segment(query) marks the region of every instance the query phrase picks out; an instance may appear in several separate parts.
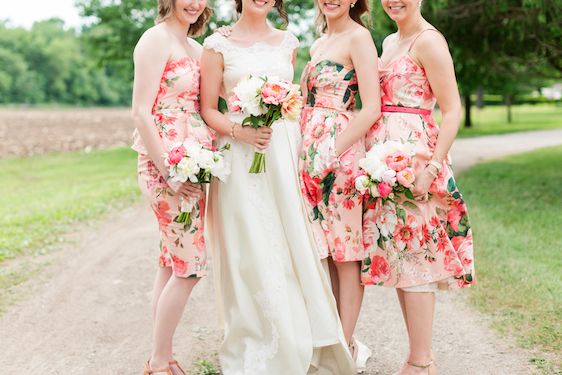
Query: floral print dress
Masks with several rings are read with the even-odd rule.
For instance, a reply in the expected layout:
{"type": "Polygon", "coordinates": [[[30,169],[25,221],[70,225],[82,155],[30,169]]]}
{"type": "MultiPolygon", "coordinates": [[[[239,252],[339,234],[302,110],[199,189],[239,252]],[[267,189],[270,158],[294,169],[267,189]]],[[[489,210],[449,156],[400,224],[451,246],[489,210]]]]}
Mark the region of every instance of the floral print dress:
{"type": "Polygon", "coordinates": [[[306,104],[301,116],[301,129],[303,136],[303,142],[300,166],[301,187],[313,227],[314,236],[322,259],[331,255],[336,262],[361,261],[364,257],[362,231],[362,198],[355,189],[354,181],[358,171],[358,161],[365,155],[365,147],[362,139],[343,153],[338,159],[335,154],[335,141],[338,134],[345,130],[352,120],[358,86],[355,68],[327,60],[323,60],[315,64],[309,63],[305,69],[303,78],[306,83],[308,92],[306,104]]]}
{"type": "MultiPolygon", "coordinates": [[[[175,276],[184,278],[205,276],[207,269],[207,263],[204,230],[205,197],[200,198],[192,213],[192,225],[186,229],[183,224],[174,222],[174,218],[180,213],[181,199],[168,185],[149,156],[137,130],[135,129],[133,149],[138,152],[138,183],[143,194],[148,200],[156,216],[160,231],[160,267],[172,267],[175,276]]],[[[212,147],[213,134],[202,120],[199,113],[199,93],[200,71],[199,62],[190,57],[168,60],[161,79],[159,91],[153,107],[154,124],[157,128],[165,149],[169,150],[177,143],[189,138],[195,139],[205,147],[212,147]]]]}
{"type": "MultiPolygon", "coordinates": [[[[407,288],[437,283],[440,289],[461,288],[474,283],[474,266],[472,232],[465,202],[457,186],[448,159],[430,188],[430,197],[428,201],[417,201],[402,197],[396,199],[396,203],[389,201],[383,204],[380,199],[369,198],[364,205],[363,233],[366,252],[362,269],[362,282],[367,285],[379,285],[398,288],[407,288]]],[[[382,116],[366,135],[366,147],[389,140],[398,140],[412,144],[415,151],[413,166],[417,173],[426,167],[435,149],[439,128],[431,114],[436,102],[435,98],[424,70],[407,53],[380,70],[382,105],[382,116]]]]}

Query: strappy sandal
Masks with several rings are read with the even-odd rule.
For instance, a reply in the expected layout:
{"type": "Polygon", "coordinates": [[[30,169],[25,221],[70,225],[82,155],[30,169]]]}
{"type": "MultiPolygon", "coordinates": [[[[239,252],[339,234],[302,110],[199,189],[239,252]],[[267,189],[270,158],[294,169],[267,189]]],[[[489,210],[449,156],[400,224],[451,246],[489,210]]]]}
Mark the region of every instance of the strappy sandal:
{"type": "Polygon", "coordinates": [[[436,373],[435,371],[432,371],[431,367],[434,366],[434,362],[432,359],[430,362],[424,365],[421,365],[415,364],[411,362],[407,362],[408,365],[414,367],[423,369],[427,369],[428,372],[427,373],[428,375],[432,375],[436,373]]]}
{"type": "Polygon", "coordinates": [[[173,374],[170,367],[165,368],[161,369],[152,369],[150,365],[150,361],[148,361],[145,363],[143,375],[151,375],[159,373],[163,373],[167,375],[173,375],[173,374]]]}
{"type": "Polygon", "coordinates": [[[176,366],[181,372],[181,374],[186,375],[188,375],[187,374],[184,369],[180,365],[177,360],[173,359],[175,360],[173,360],[169,362],[170,368],[173,366],[176,366]]]}

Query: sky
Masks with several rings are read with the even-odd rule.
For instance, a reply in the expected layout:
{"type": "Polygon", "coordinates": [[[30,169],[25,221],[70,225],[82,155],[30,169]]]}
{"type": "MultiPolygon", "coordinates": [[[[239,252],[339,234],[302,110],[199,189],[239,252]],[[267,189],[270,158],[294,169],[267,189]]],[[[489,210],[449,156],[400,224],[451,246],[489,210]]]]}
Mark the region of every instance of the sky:
{"type": "Polygon", "coordinates": [[[36,21],[42,20],[54,17],[60,18],[64,20],[67,27],[76,27],[81,25],[79,14],[74,4],[75,0],[0,0],[0,19],[4,20],[7,19],[12,26],[20,26],[28,28],[36,21]]]}

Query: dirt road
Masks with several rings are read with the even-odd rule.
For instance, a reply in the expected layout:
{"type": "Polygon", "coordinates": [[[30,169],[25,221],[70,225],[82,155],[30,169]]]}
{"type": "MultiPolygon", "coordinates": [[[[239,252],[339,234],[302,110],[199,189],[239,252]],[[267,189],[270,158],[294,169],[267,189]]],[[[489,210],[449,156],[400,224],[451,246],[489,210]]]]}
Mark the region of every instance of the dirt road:
{"type": "MultiPolygon", "coordinates": [[[[156,266],[157,232],[156,223],[146,206],[140,204],[107,218],[93,228],[83,228],[73,236],[74,243],[47,257],[50,264],[18,289],[21,299],[0,318],[0,333],[2,352],[0,359],[0,372],[4,374],[38,373],[45,374],[139,374],[149,352],[150,342],[150,289],[156,266]]],[[[488,318],[469,309],[461,293],[439,293],[435,331],[435,348],[440,374],[470,375],[474,374],[515,375],[531,374],[536,371],[529,363],[528,353],[516,348],[509,340],[499,338],[488,326],[488,318]]],[[[406,336],[394,291],[380,288],[368,288],[358,328],[358,337],[372,348],[375,354],[369,365],[367,374],[389,374],[398,369],[406,353],[406,336]]],[[[202,358],[215,361],[221,334],[218,324],[211,277],[197,285],[176,336],[176,347],[180,361],[188,365],[202,358]]],[[[465,169],[482,157],[492,157],[549,145],[562,143],[562,130],[557,131],[514,134],[500,137],[458,140],[452,157],[465,169]]],[[[30,259],[29,263],[46,261],[41,259],[30,259]]]]}

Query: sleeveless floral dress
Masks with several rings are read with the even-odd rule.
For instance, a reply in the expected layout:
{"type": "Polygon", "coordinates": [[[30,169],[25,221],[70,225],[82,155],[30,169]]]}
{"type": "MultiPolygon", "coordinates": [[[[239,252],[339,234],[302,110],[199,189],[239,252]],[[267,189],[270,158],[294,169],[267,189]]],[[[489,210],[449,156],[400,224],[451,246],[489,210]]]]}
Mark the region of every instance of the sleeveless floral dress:
{"type": "Polygon", "coordinates": [[[364,257],[362,231],[362,198],[355,189],[355,180],[358,170],[358,161],[366,154],[363,140],[359,141],[342,154],[338,159],[335,155],[335,141],[337,136],[347,128],[353,118],[353,111],[355,107],[355,95],[359,89],[355,69],[326,59],[315,64],[309,63],[303,72],[308,91],[307,100],[301,116],[301,129],[303,136],[303,143],[300,164],[301,189],[305,198],[321,258],[331,256],[336,262],[361,261],[364,257]]]}
{"type": "MultiPolygon", "coordinates": [[[[363,232],[366,251],[362,269],[362,282],[367,285],[379,285],[398,288],[408,288],[432,284],[442,289],[467,287],[474,282],[474,266],[472,232],[465,202],[456,184],[449,160],[445,160],[440,172],[430,188],[430,199],[426,201],[411,200],[405,197],[398,199],[396,204],[389,202],[382,204],[380,200],[369,199],[364,204],[363,232]]],[[[436,146],[439,128],[432,116],[436,100],[424,70],[407,54],[395,60],[380,70],[382,105],[382,116],[366,135],[366,146],[369,150],[372,145],[390,140],[399,140],[413,144],[415,151],[413,165],[416,172],[423,170],[431,159],[436,146]]]]}
{"type": "MultiPolygon", "coordinates": [[[[148,200],[156,216],[160,231],[160,267],[172,267],[174,274],[179,277],[203,277],[207,271],[207,264],[204,229],[205,197],[199,200],[192,214],[193,221],[191,227],[186,230],[182,224],[172,221],[180,213],[181,205],[180,198],[168,185],[149,156],[139,134],[135,129],[133,148],[138,154],[138,183],[143,194],[148,200]]],[[[153,106],[154,124],[157,128],[165,149],[169,150],[177,143],[189,138],[195,139],[205,147],[212,147],[213,133],[202,120],[199,113],[199,93],[200,71],[199,62],[190,57],[169,60],[165,67],[160,84],[160,88],[153,106]]]]}

